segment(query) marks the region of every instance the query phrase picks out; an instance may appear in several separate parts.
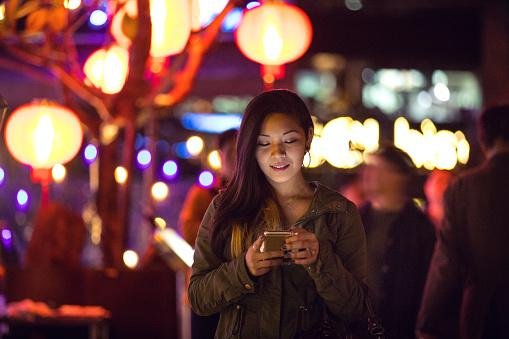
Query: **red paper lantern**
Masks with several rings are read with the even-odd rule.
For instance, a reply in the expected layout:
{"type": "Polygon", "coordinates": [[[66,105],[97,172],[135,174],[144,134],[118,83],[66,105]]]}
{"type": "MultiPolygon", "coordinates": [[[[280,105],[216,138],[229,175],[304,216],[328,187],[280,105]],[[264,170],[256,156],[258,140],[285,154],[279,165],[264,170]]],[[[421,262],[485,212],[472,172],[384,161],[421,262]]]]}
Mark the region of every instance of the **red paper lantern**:
{"type": "Polygon", "coordinates": [[[243,54],[250,59],[264,65],[281,65],[295,60],[302,56],[309,48],[312,39],[313,29],[309,18],[304,11],[297,7],[283,2],[266,2],[259,6],[246,11],[239,26],[236,31],[235,40],[238,47],[243,54]]]}

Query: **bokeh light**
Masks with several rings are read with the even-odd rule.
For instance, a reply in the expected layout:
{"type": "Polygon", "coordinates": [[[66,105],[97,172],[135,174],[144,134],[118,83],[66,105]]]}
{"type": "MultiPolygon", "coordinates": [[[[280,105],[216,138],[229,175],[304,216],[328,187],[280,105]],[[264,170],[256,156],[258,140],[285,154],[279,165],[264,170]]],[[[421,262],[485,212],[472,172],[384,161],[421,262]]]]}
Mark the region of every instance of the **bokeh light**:
{"type": "Polygon", "coordinates": [[[102,10],[97,9],[92,12],[89,18],[89,21],[91,25],[91,27],[100,27],[104,25],[107,21],[108,17],[106,13],[102,10]]]}
{"type": "Polygon", "coordinates": [[[210,152],[207,159],[209,164],[213,170],[219,170],[221,167],[221,160],[220,155],[218,150],[213,150],[215,151],[210,152]]]}
{"type": "Polygon", "coordinates": [[[352,11],[356,11],[361,10],[363,6],[361,0],[345,0],[345,7],[350,10],[352,11]]]}
{"type": "Polygon", "coordinates": [[[179,142],[173,145],[173,149],[175,153],[179,158],[188,159],[192,157],[188,150],[185,142],[179,142]]]}
{"type": "Polygon", "coordinates": [[[114,172],[114,176],[117,183],[122,184],[123,184],[127,181],[128,175],[127,169],[122,166],[117,166],[114,172]]]}
{"type": "Polygon", "coordinates": [[[157,201],[161,201],[167,198],[169,193],[169,189],[167,185],[163,182],[157,182],[152,185],[151,192],[152,197],[157,201]]]}
{"type": "Polygon", "coordinates": [[[7,241],[11,240],[12,238],[12,233],[9,229],[3,228],[5,229],[2,229],[1,233],[2,239],[6,240],[7,241]]]}
{"type": "MultiPolygon", "coordinates": [[[[9,229],[5,228],[3,228],[1,231],[1,240],[4,247],[11,247],[12,245],[12,233],[9,229]]],[[[6,226],[2,226],[4,227],[6,226]]]]}
{"type": "Polygon", "coordinates": [[[436,98],[441,101],[444,102],[448,101],[450,98],[450,91],[446,84],[442,83],[437,83],[433,88],[433,93],[436,98]]]}
{"type": "Polygon", "coordinates": [[[5,3],[1,3],[3,4],[0,4],[0,21],[6,20],[5,19],[5,3]]]}
{"type": "Polygon", "coordinates": [[[82,2],[80,1],[82,0],[64,0],[63,4],[65,8],[70,10],[74,10],[80,7],[82,2]]]}
{"type": "Polygon", "coordinates": [[[202,138],[198,136],[191,136],[186,142],[186,147],[188,151],[192,156],[196,156],[200,154],[203,149],[204,145],[204,142],[202,138]]]}
{"type": "Polygon", "coordinates": [[[125,265],[129,268],[134,269],[137,265],[139,261],[139,257],[137,253],[135,251],[131,250],[126,250],[123,254],[123,260],[125,265]]]}
{"type": "Polygon", "coordinates": [[[23,189],[19,189],[16,195],[17,206],[21,209],[24,209],[28,207],[29,201],[29,196],[27,191],[23,189]]]}
{"type": "Polygon", "coordinates": [[[96,146],[92,144],[88,144],[85,148],[83,154],[85,161],[89,164],[95,161],[97,157],[98,152],[96,146]]]}
{"type": "Polygon", "coordinates": [[[0,185],[4,183],[3,182],[5,181],[5,171],[1,166],[0,169],[0,185]]]}
{"type": "Polygon", "coordinates": [[[172,178],[177,175],[178,171],[178,166],[176,162],[172,160],[167,160],[163,165],[162,169],[165,176],[169,178],[172,178]]]}
{"type": "Polygon", "coordinates": [[[51,172],[53,180],[58,183],[62,182],[65,179],[66,175],[66,167],[61,164],[57,164],[52,168],[51,172]]]}
{"type": "Polygon", "coordinates": [[[258,1],[253,1],[249,2],[246,6],[246,10],[247,8],[248,10],[259,6],[262,4],[258,1]]]}
{"type": "Polygon", "coordinates": [[[139,165],[143,168],[145,168],[149,166],[151,162],[152,158],[151,154],[148,150],[144,149],[142,150],[140,150],[137,155],[137,161],[139,165]]]}
{"type": "Polygon", "coordinates": [[[214,175],[209,171],[204,171],[200,173],[198,180],[200,185],[206,188],[211,187],[214,181],[214,175]]]}

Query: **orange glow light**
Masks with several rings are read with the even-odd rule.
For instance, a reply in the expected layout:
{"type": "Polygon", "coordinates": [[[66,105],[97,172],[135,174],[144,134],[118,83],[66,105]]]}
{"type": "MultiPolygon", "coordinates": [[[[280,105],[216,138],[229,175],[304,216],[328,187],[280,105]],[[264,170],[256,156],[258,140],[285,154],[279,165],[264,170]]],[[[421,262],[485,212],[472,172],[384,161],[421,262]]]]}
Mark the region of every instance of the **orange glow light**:
{"type": "Polygon", "coordinates": [[[242,53],[250,59],[264,65],[281,65],[295,60],[302,56],[307,50],[311,44],[313,30],[310,20],[304,11],[295,6],[281,2],[268,2],[246,11],[242,20],[236,32],[235,39],[237,45],[242,53]]]}

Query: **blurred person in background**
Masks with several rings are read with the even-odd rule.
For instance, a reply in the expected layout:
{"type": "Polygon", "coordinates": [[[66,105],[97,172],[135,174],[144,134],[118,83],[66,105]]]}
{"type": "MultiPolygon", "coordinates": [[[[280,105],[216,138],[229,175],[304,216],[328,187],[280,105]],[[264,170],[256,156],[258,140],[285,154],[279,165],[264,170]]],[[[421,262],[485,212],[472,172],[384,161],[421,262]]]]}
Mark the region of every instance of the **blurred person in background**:
{"type": "Polygon", "coordinates": [[[82,252],[84,247],[86,234],[86,228],[83,220],[80,215],[61,203],[53,202],[39,209],[35,219],[33,231],[27,247],[25,262],[25,266],[36,268],[44,267],[49,268],[54,268],[77,269],[81,267],[82,252]]]}
{"type": "Polygon", "coordinates": [[[434,225],[436,230],[438,231],[444,215],[444,207],[443,198],[445,191],[455,178],[455,175],[451,171],[435,169],[429,173],[424,184],[424,191],[426,199],[426,213],[428,217],[434,225]]]}
{"type": "Polygon", "coordinates": [[[347,179],[340,187],[338,191],[344,196],[355,204],[359,208],[364,205],[367,201],[362,182],[362,176],[360,173],[362,170],[362,168],[357,171],[349,177],[347,179]]]}
{"type": "MultiPolygon", "coordinates": [[[[235,168],[236,146],[236,140],[238,132],[236,129],[230,129],[218,135],[217,144],[221,162],[221,166],[218,177],[211,188],[205,188],[197,184],[193,184],[187,194],[179,217],[179,229],[185,240],[194,247],[196,237],[203,217],[208,207],[214,196],[218,193],[219,189],[225,186],[231,180],[235,168]]],[[[191,337],[196,339],[213,338],[219,319],[219,314],[215,314],[210,316],[199,316],[191,310],[191,337]]],[[[186,293],[191,271],[189,270],[186,280],[186,293]]],[[[185,300],[187,301],[187,294],[185,300]]]]}
{"type": "Polygon", "coordinates": [[[221,162],[221,166],[218,177],[214,182],[213,187],[205,188],[197,184],[193,184],[187,193],[179,218],[179,229],[184,238],[190,245],[194,246],[195,241],[201,221],[213,197],[218,193],[219,189],[225,186],[231,178],[234,172],[235,164],[236,140],[238,131],[235,129],[230,129],[218,135],[217,140],[217,144],[221,162]]]}
{"type": "Polygon", "coordinates": [[[488,108],[481,115],[479,123],[479,133],[486,159],[484,163],[475,169],[460,176],[448,189],[445,194],[445,216],[439,231],[437,245],[435,249],[427,280],[417,325],[417,338],[450,338],[449,332],[458,332],[461,339],[488,339],[508,338],[507,317],[509,309],[509,204],[507,199],[509,192],[509,105],[488,108]],[[454,307],[459,313],[459,320],[455,322],[447,322],[448,305],[454,307]]]}
{"type": "Polygon", "coordinates": [[[363,186],[369,202],[360,209],[361,217],[366,230],[368,255],[368,286],[372,289],[376,308],[385,329],[386,338],[415,338],[415,323],[422,292],[435,240],[434,229],[427,217],[414,203],[409,194],[409,190],[415,169],[411,158],[402,150],[390,145],[381,148],[368,156],[363,173],[363,186]]]}

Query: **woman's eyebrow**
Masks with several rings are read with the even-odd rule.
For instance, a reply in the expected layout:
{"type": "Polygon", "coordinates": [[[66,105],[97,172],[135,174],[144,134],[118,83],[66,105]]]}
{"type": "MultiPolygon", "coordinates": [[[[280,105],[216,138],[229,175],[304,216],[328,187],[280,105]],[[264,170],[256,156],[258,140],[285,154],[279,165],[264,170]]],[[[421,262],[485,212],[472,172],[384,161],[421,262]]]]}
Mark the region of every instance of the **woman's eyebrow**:
{"type": "MultiPolygon", "coordinates": [[[[287,131],[282,134],[285,135],[293,132],[298,133],[298,131],[296,130],[292,130],[294,129],[287,131]]],[[[270,137],[270,135],[263,134],[259,134],[259,137],[270,137]]]]}

